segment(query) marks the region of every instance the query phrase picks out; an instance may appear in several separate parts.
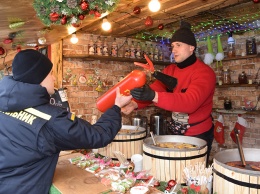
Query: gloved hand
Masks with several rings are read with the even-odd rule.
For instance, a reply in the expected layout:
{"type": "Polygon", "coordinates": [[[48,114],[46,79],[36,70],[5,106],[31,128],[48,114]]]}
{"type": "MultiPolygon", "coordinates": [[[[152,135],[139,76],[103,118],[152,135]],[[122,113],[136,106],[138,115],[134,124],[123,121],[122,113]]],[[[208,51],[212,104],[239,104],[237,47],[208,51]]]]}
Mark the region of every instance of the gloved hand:
{"type": "Polygon", "coordinates": [[[148,101],[152,101],[154,99],[155,95],[155,91],[150,88],[150,86],[146,85],[142,86],[144,87],[139,88],[135,88],[131,90],[130,91],[130,92],[133,97],[134,98],[138,100],[148,101]]]}
{"type": "Polygon", "coordinates": [[[160,81],[171,91],[175,88],[177,84],[177,80],[176,78],[163,73],[158,71],[154,71],[154,73],[152,74],[156,79],[160,81]]]}

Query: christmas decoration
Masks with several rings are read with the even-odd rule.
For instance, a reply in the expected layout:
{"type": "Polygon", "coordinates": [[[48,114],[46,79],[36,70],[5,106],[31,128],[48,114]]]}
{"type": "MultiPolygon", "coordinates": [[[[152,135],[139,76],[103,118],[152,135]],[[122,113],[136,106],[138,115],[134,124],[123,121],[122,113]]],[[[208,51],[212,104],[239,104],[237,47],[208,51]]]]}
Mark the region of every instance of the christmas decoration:
{"type": "Polygon", "coordinates": [[[46,42],[46,38],[44,37],[40,37],[38,40],[39,44],[45,44],[46,42]]]}
{"type": "Polygon", "coordinates": [[[165,29],[164,28],[164,25],[162,23],[158,25],[158,29],[161,30],[165,29]]]}
{"type": "Polygon", "coordinates": [[[221,145],[223,145],[225,143],[224,134],[224,120],[222,115],[219,115],[218,119],[215,124],[214,131],[214,137],[217,142],[221,145]]]}
{"type": "Polygon", "coordinates": [[[20,52],[21,50],[21,46],[17,46],[16,48],[17,52],[20,52]]]}
{"type": "Polygon", "coordinates": [[[84,11],[86,11],[88,8],[88,3],[84,1],[80,4],[81,9],[84,11]]]}
{"type": "Polygon", "coordinates": [[[65,25],[67,22],[67,18],[68,17],[64,16],[61,18],[61,25],[65,25]]]}
{"type": "MultiPolygon", "coordinates": [[[[75,24],[78,23],[78,20],[83,20],[86,15],[93,15],[96,17],[100,17],[102,13],[108,12],[112,12],[118,4],[119,0],[94,0],[96,1],[88,0],[69,0],[65,1],[59,0],[48,0],[44,1],[40,0],[34,0],[33,6],[38,16],[45,26],[49,26],[54,24],[55,25],[75,24]]],[[[14,24],[9,28],[23,24],[21,23],[17,24],[12,23],[14,24]]]]}
{"type": "Polygon", "coordinates": [[[72,26],[76,28],[80,27],[81,26],[81,22],[77,22],[79,23],[71,23],[72,26]]]}
{"type": "Polygon", "coordinates": [[[79,20],[84,20],[85,16],[86,15],[81,14],[79,15],[78,16],[79,20]]]}
{"type": "MultiPolygon", "coordinates": [[[[242,144],[244,134],[245,132],[245,130],[248,126],[248,124],[246,120],[242,117],[240,116],[242,115],[238,115],[238,119],[236,123],[235,124],[234,128],[236,128],[238,130],[239,134],[239,139],[242,144]]],[[[230,134],[231,137],[234,142],[237,143],[235,136],[235,132],[234,129],[233,129],[230,134]]]]}
{"type": "Polygon", "coordinates": [[[22,19],[18,18],[8,18],[10,24],[9,25],[10,30],[11,29],[15,29],[23,26],[25,23],[22,19]]]}
{"type": "Polygon", "coordinates": [[[9,44],[13,42],[13,39],[9,38],[5,38],[7,39],[4,39],[3,43],[5,44],[9,44]]]}
{"type": "Polygon", "coordinates": [[[6,50],[2,47],[0,47],[0,58],[4,58],[7,54],[6,50]]]}
{"type": "Polygon", "coordinates": [[[259,0],[253,0],[253,3],[259,3],[259,0]]]}
{"type": "Polygon", "coordinates": [[[136,14],[140,14],[141,12],[141,8],[137,6],[135,8],[134,6],[133,13],[136,14]]]}
{"type": "Polygon", "coordinates": [[[216,57],[217,63],[217,67],[218,69],[218,62],[221,64],[219,66],[224,66],[222,65],[222,61],[224,58],[224,53],[221,42],[220,38],[220,34],[218,37],[217,35],[218,50],[218,54],[217,52],[215,59],[216,57]]]}
{"type": "Polygon", "coordinates": [[[147,16],[146,21],[145,19],[145,24],[148,28],[149,27],[153,25],[153,21],[151,17],[152,16],[147,16]]]}
{"type": "Polygon", "coordinates": [[[207,43],[208,49],[208,53],[205,54],[204,61],[205,64],[209,65],[213,62],[214,58],[212,46],[212,44],[209,36],[207,36],[207,43]]]}

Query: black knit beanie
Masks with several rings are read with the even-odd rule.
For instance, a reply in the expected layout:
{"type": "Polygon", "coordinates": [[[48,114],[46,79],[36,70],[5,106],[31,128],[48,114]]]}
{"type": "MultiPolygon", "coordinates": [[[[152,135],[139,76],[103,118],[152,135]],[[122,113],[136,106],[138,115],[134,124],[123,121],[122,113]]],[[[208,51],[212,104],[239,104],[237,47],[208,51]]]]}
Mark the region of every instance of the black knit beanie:
{"type": "Polygon", "coordinates": [[[179,29],[176,31],[172,37],[171,42],[182,42],[195,47],[196,50],[197,45],[196,40],[194,34],[191,30],[191,26],[188,22],[182,21],[181,20],[181,25],[179,29]]]}
{"type": "Polygon", "coordinates": [[[50,72],[52,68],[53,64],[52,63],[46,56],[35,50],[31,49],[26,49],[28,50],[23,50],[18,53],[14,58],[12,65],[12,69],[13,75],[14,80],[26,83],[36,84],[40,84],[50,72]]]}

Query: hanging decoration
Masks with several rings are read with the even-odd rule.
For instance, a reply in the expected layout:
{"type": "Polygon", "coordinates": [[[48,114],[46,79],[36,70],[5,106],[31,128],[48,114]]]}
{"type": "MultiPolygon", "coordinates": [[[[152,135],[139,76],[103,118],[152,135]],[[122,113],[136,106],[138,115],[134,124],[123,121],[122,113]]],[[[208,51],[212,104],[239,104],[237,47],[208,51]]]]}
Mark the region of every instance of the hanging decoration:
{"type": "Polygon", "coordinates": [[[209,36],[207,36],[207,41],[208,53],[205,54],[204,61],[205,64],[209,65],[213,62],[214,58],[213,50],[211,41],[209,36]]]}
{"type": "Polygon", "coordinates": [[[224,52],[222,46],[221,40],[220,39],[220,35],[218,35],[217,38],[218,49],[218,53],[217,53],[215,58],[217,61],[216,65],[218,69],[218,64],[219,62],[219,66],[224,66],[222,65],[222,61],[224,58],[224,52]]]}
{"type": "Polygon", "coordinates": [[[141,12],[141,8],[137,6],[135,8],[134,6],[133,13],[136,14],[140,14],[141,12]]]}
{"type": "Polygon", "coordinates": [[[46,42],[46,38],[45,37],[41,37],[38,39],[38,43],[41,44],[45,44],[46,42]]]}
{"type": "Polygon", "coordinates": [[[9,38],[5,38],[7,39],[4,39],[3,43],[5,44],[9,44],[13,42],[13,39],[9,38]]]}
{"type": "Polygon", "coordinates": [[[163,25],[162,23],[158,25],[158,29],[161,30],[165,29],[164,28],[164,23],[163,25]]]}
{"type": "Polygon", "coordinates": [[[2,58],[6,57],[7,53],[5,49],[4,48],[0,46],[0,58],[2,58]]]}
{"type": "Polygon", "coordinates": [[[69,0],[65,1],[59,0],[48,0],[44,1],[40,0],[34,0],[33,6],[38,16],[44,25],[48,26],[53,25],[58,25],[73,24],[78,23],[78,20],[83,20],[86,15],[93,15],[96,17],[100,17],[102,13],[108,12],[112,12],[116,7],[119,1],[120,0],[94,0],[96,1],[90,0],[69,0]]]}
{"type": "Polygon", "coordinates": [[[153,18],[152,20],[151,16],[147,16],[146,20],[145,21],[145,26],[149,27],[153,25],[153,18]]]}
{"type": "Polygon", "coordinates": [[[21,20],[23,19],[17,18],[8,18],[9,24],[9,28],[11,29],[15,29],[21,27],[25,24],[25,21],[21,20]]]}

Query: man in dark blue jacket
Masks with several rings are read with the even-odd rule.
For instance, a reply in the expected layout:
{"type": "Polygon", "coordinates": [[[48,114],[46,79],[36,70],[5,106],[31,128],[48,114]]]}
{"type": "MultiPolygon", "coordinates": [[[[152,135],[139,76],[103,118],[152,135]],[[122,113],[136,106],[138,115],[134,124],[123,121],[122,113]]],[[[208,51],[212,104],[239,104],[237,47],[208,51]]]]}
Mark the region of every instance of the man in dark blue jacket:
{"type": "Polygon", "coordinates": [[[15,56],[12,66],[13,75],[4,77],[0,82],[0,187],[0,194],[4,193],[27,194],[31,193],[46,194],[49,192],[60,151],[85,148],[89,149],[103,147],[112,142],[121,127],[121,107],[130,102],[132,96],[121,96],[118,88],[114,106],[107,110],[94,125],[77,117],[73,114],[59,107],[48,104],[50,100],[50,95],[54,93],[54,84],[55,78],[52,76],[51,71],[53,65],[49,59],[37,51],[29,49],[21,51],[15,56]]]}

